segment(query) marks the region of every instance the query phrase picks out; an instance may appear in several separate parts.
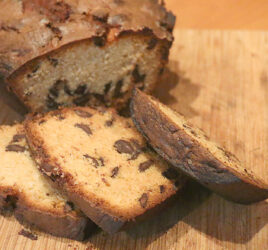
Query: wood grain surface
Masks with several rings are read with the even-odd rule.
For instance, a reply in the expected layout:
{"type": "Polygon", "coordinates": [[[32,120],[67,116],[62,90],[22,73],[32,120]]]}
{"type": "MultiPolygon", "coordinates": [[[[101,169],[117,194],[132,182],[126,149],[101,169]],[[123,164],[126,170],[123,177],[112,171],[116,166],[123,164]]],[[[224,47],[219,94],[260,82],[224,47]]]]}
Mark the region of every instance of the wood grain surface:
{"type": "Polygon", "coordinates": [[[204,29],[235,29],[268,30],[268,0],[166,0],[167,7],[175,12],[178,18],[177,27],[181,28],[204,29]]]}
{"type": "MultiPolygon", "coordinates": [[[[193,123],[205,130],[211,138],[222,144],[237,155],[247,168],[252,170],[268,182],[268,36],[268,32],[180,30],[176,28],[175,33],[176,41],[172,49],[169,66],[154,93],[160,100],[181,112],[193,123]]],[[[15,221],[13,217],[0,217],[0,249],[123,249],[184,249],[191,250],[198,249],[202,250],[219,249],[268,249],[268,202],[264,201],[250,206],[239,205],[227,201],[201,187],[197,184],[191,182],[173,207],[163,212],[158,216],[139,225],[125,232],[118,233],[112,236],[100,231],[96,232],[88,241],[81,243],[74,241],[54,237],[38,232],[38,241],[33,241],[17,234],[23,227],[15,221]]],[[[20,119],[19,115],[2,103],[0,115],[1,123],[10,123],[20,119]]]]}

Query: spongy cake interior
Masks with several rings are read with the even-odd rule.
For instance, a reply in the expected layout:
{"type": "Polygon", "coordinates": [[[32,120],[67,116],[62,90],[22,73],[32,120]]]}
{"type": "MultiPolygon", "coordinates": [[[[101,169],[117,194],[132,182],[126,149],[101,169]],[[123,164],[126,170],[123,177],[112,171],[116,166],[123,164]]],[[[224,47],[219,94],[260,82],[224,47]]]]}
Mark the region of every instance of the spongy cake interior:
{"type": "Polygon", "coordinates": [[[51,113],[43,118],[37,119],[34,123],[30,122],[27,126],[27,131],[30,131],[30,140],[38,140],[42,141],[43,148],[54,164],[54,171],[58,170],[66,175],[72,175],[72,184],[69,183],[69,190],[80,194],[94,205],[100,207],[105,211],[113,215],[129,219],[144,213],[146,210],[151,208],[165,200],[176,192],[178,188],[174,184],[175,180],[168,179],[163,174],[170,166],[152,151],[145,147],[145,142],[141,136],[136,130],[130,120],[118,116],[112,111],[101,112],[88,108],[82,110],[88,112],[93,116],[87,118],[77,115],[76,109],[67,109],[62,111],[59,115],[51,113]],[[131,155],[127,153],[119,153],[115,143],[121,140],[129,142],[134,140],[141,146],[147,149],[141,151],[135,159],[131,159],[131,155]],[[154,162],[144,171],[140,171],[140,165],[151,160],[154,162]],[[141,198],[145,193],[148,199],[145,204],[141,205],[141,198]],[[116,175],[114,169],[117,168],[116,175]]]}
{"type": "Polygon", "coordinates": [[[24,134],[22,125],[15,125],[13,126],[1,126],[0,129],[0,190],[7,188],[9,188],[16,191],[16,195],[20,202],[24,203],[24,205],[32,207],[38,210],[47,212],[52,211],[54,214],[62,212],[66,202],[66,199],[55,189],[51,187],[46,178],[40,172],[32,159],[28,150],[25,137],[20,139],[16,142],[12,139],[16,135],[20,135],[24,134]],[[10,151],[9,145],[18,145],[22,148],[26,148],[24,152],[20,152],[10,151]]]}
{"type": "Polygon", "coordinates": [[[34,60],[23,68],[16,76],[11,79],[13,88],[19,96],[23,96],[24,100],[32,110],[46,110],[58,108],[58,106],[83,105],[87,103],[92,103],[105,102],[106,106],[113,102],[125,102],[121,99],[125,94],[130,95],[130,90],[134,84],[143,88],[152,88],[158,77],[159,71],[162,67],[161,56],[163,45],[161,41],[157,42],[152,35],[135,34],[125,35],[103,46],[98,46],[90,39],[77,42],[63,47],[55,51],[34,60]],[[154,47],[149,47],[152,38],[155,43],[154,47]]]}

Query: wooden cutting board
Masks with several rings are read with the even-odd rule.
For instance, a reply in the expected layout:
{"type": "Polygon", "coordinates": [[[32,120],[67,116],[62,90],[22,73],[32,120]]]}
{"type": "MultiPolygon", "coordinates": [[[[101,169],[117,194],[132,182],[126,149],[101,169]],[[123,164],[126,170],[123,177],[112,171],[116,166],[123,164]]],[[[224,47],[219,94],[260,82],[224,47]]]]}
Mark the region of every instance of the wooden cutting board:
{"type": "MultiPolygon", "coordinates": [[[[268,182],[268,32],[210,31],[203,31],[183,30],[175,29],[175,35],[176,39],[171,53],[169,66],[157,88],[155,94],[162,101],[182,113],[194,123],[202,128],[213,139],[222,144],[235,153],[245,165],[268,182]]],[[[249,206],[239,205],[226,201],[196,184],[192,182],[175,205],[155,218],[138,225],[127,232],[123,232],[110,236],[100,231],[96,233],[87,241],[83,243],[54,237],[38,232],[38,241],[33,241],[17,234],[23,228],[11,217],[0,217],[0,249],[123,249],[202,249],[268,249],[268,200],[249,206]]],[[[11,123],[21,117],[2,103],[0,107],[0,123],[11,123]]]]}

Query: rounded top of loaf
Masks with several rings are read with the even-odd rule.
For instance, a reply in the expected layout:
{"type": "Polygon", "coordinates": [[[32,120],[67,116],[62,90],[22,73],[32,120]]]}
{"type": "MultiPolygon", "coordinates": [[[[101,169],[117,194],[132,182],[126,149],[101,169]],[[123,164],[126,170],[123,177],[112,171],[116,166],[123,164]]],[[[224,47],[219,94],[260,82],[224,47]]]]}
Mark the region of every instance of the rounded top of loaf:
{"type": "Polygon", "coordinates": [[[60,1],[56,0],[47,1],[41,0],[30,0],[14,1],[4,0],[0,2],[0,76],[8,77],[21,66],[31,60],[69,43],[98,36],[104,36],[109,43],[124,33],[139,32],[148,32],[152,33],[159,39],[164,39],[170,42],[173,40],[172,31],[175,21],[175,16],[166,10],[161,0],[161,4],[156,0],[64,0],[60,1]]]}

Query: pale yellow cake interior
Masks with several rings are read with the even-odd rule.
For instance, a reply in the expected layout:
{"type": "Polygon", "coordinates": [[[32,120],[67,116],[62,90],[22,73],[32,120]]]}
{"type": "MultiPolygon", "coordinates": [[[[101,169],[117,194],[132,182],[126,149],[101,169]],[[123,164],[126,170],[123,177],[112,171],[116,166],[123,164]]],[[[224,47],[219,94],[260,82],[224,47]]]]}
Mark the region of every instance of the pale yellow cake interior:
{"type": "Polygon", "coordinates": [[[17,190],[18,192],[19,199],[22,198],[27,205],[43,210],[62,211],[66,201],[66,199],[50,186],[47,180],[38,170],[27,149],[26,140],[24,138],[18,142],[12,142],[13,136],[17,134],[21,134],[23,130],[21,125],[16,125],[14,126],[1,126],[0,129],[0,189],[4,187],[17,190]],[[25,152],[8,152],[6,149],[8,145],[19,145],[26,148],[25,152]]]}
{"type": "Polygon", "coordinates": [[[123,153],[119,154],[114,146],[116,141],[134,139],[138,141],[140,145],[144,145],[144,141],[139,133],[132,127],[130,128],[131,121],[117,116],[113,116],[111,112],[101,113],[88,109],[93,116],[89,118],[85,118],[78,116],[72,109],[67,112],[63,112],[60,119],[56,116],[51,116],[39,125],[38,120],[30,129],[36,136],[42,138],[47,152],[61,167],[64,173],[70,173],[74,178],[74,187],[71,187],[72,191],[82,190],[85,196],[95,204],[99,202],[100,206],[106,208],[110,211],[114,211],[114,214],[127,217],[135,216],[144,212],[144,208],[141,207],[139,200],[145,192],[148,196],[148,201],[146,207],[148,209],[163,201],[176,192],[174,182],[163,176],[163,172],[169,168],[168,164],[162,160],[156,154],[151,151],[145,153],[143,152],[134,160],[130,160],[130,155],[123,153]],[[103,158],[104,166],[95,167],[92,160],[83,156],[87,154],[97,159],[103,158]],[[151,159],[155,162],[144,172],[139,171],[139,165],[151,159]],[[92,134],[88,134],[83,130],[77,127],[76,124],[83,124],[89,126],[92,134]],[[118,174],[112,178],[112,171],[115,167],[119,168],[118,174]],[[114,117],[113,126],[108,127],[105,123],[114,117]],[[165,191],[161,194],[160,189],[161,184],[165,187],[165,191]]]}

